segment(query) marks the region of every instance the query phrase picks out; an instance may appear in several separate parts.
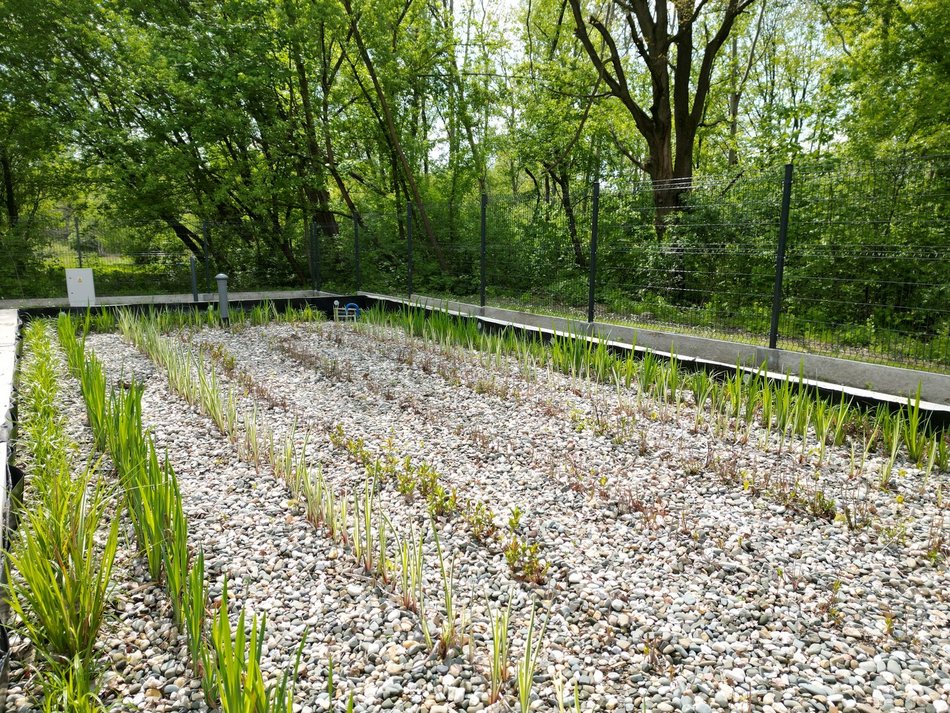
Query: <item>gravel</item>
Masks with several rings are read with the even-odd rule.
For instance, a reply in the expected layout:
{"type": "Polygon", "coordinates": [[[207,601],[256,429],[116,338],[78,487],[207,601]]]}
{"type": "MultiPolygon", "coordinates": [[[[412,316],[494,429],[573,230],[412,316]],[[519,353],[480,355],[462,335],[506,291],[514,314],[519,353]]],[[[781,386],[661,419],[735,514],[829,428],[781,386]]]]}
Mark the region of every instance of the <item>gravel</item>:
{"type": "MultiPolygon", "coordinates": [[[[426,345],[393,330],[332,324],[304,325],[273,324],[234,331],[206,330],[194,336],[195,343],[221,346],[234,358],[235,372],[218,375],[223,386],[244,391],[237,373],[247,374],[259,388],[239,398],[242,412],[257,402],[263,420],[280,435],[296,420],[310,431],[307,461],[339,489],[362,488],[364,473],[328,436],[338,426],[371,449],[428,462],[461,494],[489,504],[502,531],[513,508],[523,511],[518,534],[538,544],[551,572],[539,587],[513,579],[499,546],[478,544],[460,517],[439,523],[441,544],[455,556],[458,603],[471,611],[475,636],[474,663],[464,652],[445,660],[426,650],[415,614],[402,610],[392,591],[365,577],[350,555],[308,523],[281,482],[245,463],[209,420],[169,391],[163,374],[117,335],[94,335],[88,342],[111,375],[144,379],[143,417],[176,467],[194,544],[204,547],[213,591],[219,592],[225,576],[237,602],[268,618],[265,669],[275,674],[291,663],[300,639],[306,635],[297,700],[303,711],[327,710],[327,662],[332,655],[340,697],[354,692],[358,710],[477,711],[487,708],[485,602],[512,599],[512,657],[520,657],[533,601],[551,610],[532,708],[551,710],[558,676],[576,683],[585,710],[945,710],[950,694],[950,619],[946,567],[927,557],[933,533],[944,532],[946,474],[932,474],[925,487],[919,470],[902,462],[894,492],[874,487],[883,459],[873,453],[862,475],[850,477],[851,447],[830,448],[819,466],[817,449],[793,447],[777,454],[777,441],[754,426],[747,439],[696,424],[693,407],[664,406],[644,396],[461,350],[426,345]],[[748,487],[768,479],[814,486],[842,503],[858,498],[873,514],[874,524],[860,531],[793,511],[748,487]]],[[[155,591],[119,615],[131,632],[105,641],[130,658],[138,652],[149,679],[119,684],[120,696],[137,707],[177,711],[195,682],[166,662],[186,658],[168,639],[166,608],[155,591]],[[153,631],[158,644],[123,637],[148,637],[153,631]]],[[[420,501],[407,502],[387,484],[380,495],[395,528],[404,532],[427,521],[420,501]]],[[[431,607],[439,601],[438,567],[429,538],[426,588],[431,607]]],[[[82,405],[74,400],[63,407],[78,420],[82,405]]]]}

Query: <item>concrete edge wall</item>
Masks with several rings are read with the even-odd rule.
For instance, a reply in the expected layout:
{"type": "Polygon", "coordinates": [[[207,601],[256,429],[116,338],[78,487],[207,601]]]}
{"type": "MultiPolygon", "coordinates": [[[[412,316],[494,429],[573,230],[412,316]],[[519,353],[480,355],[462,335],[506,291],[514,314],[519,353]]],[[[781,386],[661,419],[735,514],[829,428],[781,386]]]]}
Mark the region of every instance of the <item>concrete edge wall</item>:
{"type": "Polygon", "coordinates": [[[932,411],[950,411],[950,376],[941,374],[780,349],[771,350],[760,346],[690,335],[595,322],[591,324],[573,319],[470,304],[415,295],[405,298],[361,292],[367,298],[396,304],[413,305],[479,319],[500,325],[509,325],[550,333],[596,338],[618,347],[640,351],[649,350],[663,356],[675,355],[679,360],[731,370],[738,366],[757,371],[764,363],[770,377],[803,379],[807,382],[831,391],[843,391],[857,397],[871,400],[903,403],[920,389],[922,406],[932,411]]]}
{"type": "MultiPolygon", "coordinates": [[[[16,366],[19,326],[19,317],[16,310],[0,310],[0,529],[0,543],[0,584],[5,586],[6,566],[6,547],[10,540],[10,512],[9,505],[10,487],[12,482],[8,459],[12,458],[12,439],[14,435],[16,366]]],[[[0,609],[0,708],[5,704],[7,687],[8,642],[6,631],[7,606],[0,609]]]]}
{"type": "MultiPolygon", "coordinates": [[[[200,292],[196,303],[192,294],[153,295],[138,296],[98,297],[93,308],[139,305],[188,305],[205,306],[217,304],[218,300],[217,293],[200,292]]],[[[229,292],[229,301],[262,301],[266,299],[304,299],[335,296],[333,293],[305,290],[291,290],[268,292],[261,291],[247,292],[229,292]]],[[[7,308],[30,311],[49,309],[63,309],[71,307],[67,298],[40,298],[21,300],[0,300],[0,310],[7,308]]]]}

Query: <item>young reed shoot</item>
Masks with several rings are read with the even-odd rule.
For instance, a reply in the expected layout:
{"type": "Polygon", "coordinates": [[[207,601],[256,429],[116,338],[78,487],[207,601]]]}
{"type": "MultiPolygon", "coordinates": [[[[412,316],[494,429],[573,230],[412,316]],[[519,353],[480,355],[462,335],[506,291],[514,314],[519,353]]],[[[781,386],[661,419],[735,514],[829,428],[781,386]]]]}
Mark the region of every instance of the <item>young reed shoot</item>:
{"type": "Polygon", "coordinates": [[[535,632],[536,620],[536,611],[537,607],[533,606],[531,612],[525,642],[524,654],[518,663],[517,672],[518,701],[521,713],[529,713],[535,673],[549,618],[546,617],[539,632],[535,632]]]}
{"type": "Polygon", "coordinates": [[[494,703],[500,700],[502,688],[510,676],[509,667],[509,640],[511,601],[511,594],[504,609],[493,610],[490,601],[487,601],[491,638],[491,656],[489,662],[489,703],[494,703]]]}

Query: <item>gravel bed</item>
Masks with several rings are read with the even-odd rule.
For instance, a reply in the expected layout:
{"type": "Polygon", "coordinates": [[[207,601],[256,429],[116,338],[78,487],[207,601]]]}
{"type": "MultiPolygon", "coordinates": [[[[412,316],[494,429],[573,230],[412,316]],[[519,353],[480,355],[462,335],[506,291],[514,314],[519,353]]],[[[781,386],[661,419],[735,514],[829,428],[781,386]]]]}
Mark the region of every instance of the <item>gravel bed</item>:
{"type": "Polygon", "coordinates": [[[240,606],[246,606],[249,615],[267,615],[264,670],[275,678],[292,663],[299,642],[306,635],[299,673],[298,696],[303,712],[330,709],[326,687],[328,662],[333,658],[338,699],[354,691],[358,711],[394,707],[407,711],[448,709],[448,701],[462,700],[483,685],[482,677],[464,660],[433,660],[423,643],[414,615],[399,608],[389,592],[381,589],[331,540],[306,521],[281,482],[239,460],[235,447],[217,432],[212,422],[167,390],[167,383],[154,365],[114,335],[90,338],[89,344],[111,374],[124,373],[144,382],[143,421],[167,451],[178,476],[185,512],[189,520],[191,542],[204,548],[212,598],[219,597],[226,577],[235,617],[240,606]]]}
{"type": "MultiPolygon", "coordinates": [[[[636,394],[572,380],[540,369],[531,374],[507,359],[488,367],[477,354],[431,348],[391,331],[276,324],[236,331],[204,330],[196,341],[223,344],[240,368],[277,398],[261,412],[272,428],[287,429],[294,418],[311,429],[310,460],[341,488],[361,485],[361,471],[327,436],[337,424],[378,451],[386,442],[394,452],[429,462],[462,494],[488,503],[502,528],[512,507],[524,510],[520,532],[539,544],[552,572],[541,588],[512,580],[499,549],[478,545],[458,518],[440,527],[440,536],[457,558],[460,600],[471,608],[476,624],[476,661],[430,659],[421,644],[416,617],[399,609],[391,594],[361,577],[352,560],[303,520],[282,484],[240,462],[234,449],[207,420],[168,392],[163,376],[115,334],[92,337],[89,343],[113,375],[123,370],[145,379],[144,416],[176,466],[195,542],[204,545],[214,582],[227,575],[240,601],[269,616],[268,658],[275,670],[289,662],[305,626],[310,626],[298,699],[306,710],[322,708],[326,661],[331,654],[365,710],[479,710],[484,707],[484,598],[514,595],[514,656],[534,597],[550,606],[552,614],[538,678],[539,710],[552,706],[552,678],[559,675],[579,682],[585,708],[631,710],[881,710],[912,709],[945,711],[950,689],[950,632],[946,569],[926,558],[927,539],[944,514],[934,494],[948,479],[936,474],[921,493],[919,471],[904,464],[896,493],[871,487],[880,462],[868,463],[864,499],[883,526],[852,533],[842,525],[795,513],[723,476],[731,472],[814,483],[841,500],[858,487],[848,476],[850,451],[831,448],[823,465],[808,451],[800,464],[797,448],[780,456],[756,446],[765,436],[755,427],[746,445],[695,426],[689,406],[678,412],[636,394]]],[[[397,528],[424,522],[423,509],[386,490],[382,496],[397,528]]],[[[437,599],[438,583],[430,551],[429,598],[437,599]]],[[[222,374],[223,387],[238,384],[222,374]]]]}

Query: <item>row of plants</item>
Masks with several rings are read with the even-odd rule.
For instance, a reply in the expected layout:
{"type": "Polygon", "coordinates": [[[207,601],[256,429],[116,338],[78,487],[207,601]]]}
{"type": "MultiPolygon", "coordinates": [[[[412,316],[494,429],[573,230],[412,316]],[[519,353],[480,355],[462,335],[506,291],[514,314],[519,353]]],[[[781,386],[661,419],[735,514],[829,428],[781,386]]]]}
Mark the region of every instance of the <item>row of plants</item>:
{"type": "Polygon", "coordinates": [[[415,465],[410,456],[399,457],[394,453],[392,440],[387,440],[378,454],[374,454],[366,445],[363,439],[347,437],[341,423],[330,434],[331,443],[346,450],[354,460],[364,467],[374,481],[393,483],[398,492],[409,502],[417,494],[423,499],[429,515],[434,518],[458,515],[466,522],[475,540],[483,544],[497,544],[501,546],[507,563],[514,577],[523,581],[539,584],[545,583],[549,564],[540,557],[540,544],[525,539],[520,533],[521,510],[516,507],[508,519],[508,532],[503,532],[495,523],[496,516],[491,507],[480,500],[459,495],[455,488],[446,488],[438,471],[431,465],[423,461],[415,465]]]}
{"type": "Polygon", "coordinates": [[[135,382],[119,385],[109,392],[101,362],[85,350],[85,329],[82,338],[77,337],[76,326],[67,314],[60,314],[57,328],[71,371],[78,380],[97,448],[110,454],[123,501],[134,532],[137,550],[145,561],[151,580],[165,587],[171,606],[173,621],[185,632],[192,669],[201,680],[208,706],[218,706],[225,713],[266,713],[292,710],[295,674],[285,672],[278,683],[267,687],[261,668],[262,649],[267,619],[254,617],[247,637],[243,609],[233,630],[230,623],[226,580],[217,612],[208,623],[210,603],[202,550],[189,547],[188,528],[177,478],[167,456],[160,459],[153,437],[143,426],[141,404],[143,386],[135,382]]]}
{"type": "MultiPolygon", "coordinates": [[[[514,512],[509,520],[508,532],[504,532],[495,525],[495,512],[481,500],[460,495],[455,487],[447,487],[437,469],[424,461],[414,462],[411,456],[400,456],[395,452],[392,440],[388,438],[378,449],[369,448],[362,437],[347,437],[342,424],[337,424],[329,433],[330,444],[343,451],[366,471],[368,477],[381,484],[391,484],[410,503],[417,494],[422,499],[431,518],[460,516],[468,525],[475,540],[482,544],[499,544],[514,578],[540,585],[544,583],[550,565],[541,557],[539,544],[528,540],[519,532],[520,512],[514,512]]],[[[243,369],[238,369],[234,358],[220,342],[203,342],[198,349],[251,392],[261,394],[273,402],[273,396],[265,389],[254,383],[253,377],[243,369]]],[[[334,379],[342,370],[336,361],[287,344],[279,344],[278,348],[287,356],[334,379]]],[[[259,450],[252,442],[244,445],[255,463],[259,461],[259,450]]],[[[245,428],[257,432],[256,414],[251,414],[250,420],[245,419],[245,428]]],[[[212,368],[208,381],[216,379],[212,368]]]]}
{"type": "MultiPolygon", "coordinates": [[[[284,482],[294,499],[301,504],[308,520],[349,552],[356,564],[379,584],[390,586],[404,608],[417,614],[422,634],[429,648],[445,656],[466,650],[471,661],[475,656],[471,614],[457,605],[454,558],[446,562],[433,512],[421,532],[410,526],[409,533],[400,533],[383,508],[378,492],[384,467],[381,460],[359,451],[359,461],[367,460],[366,480],[351,492],[335,490],[319,469],[311,469],[307,464],[308,432],[300,431],[295,421],[280,438],[263,422],[257,408],[238,416],[234,390],[223,391],[217,379],[213,357],[226,358],[221,350],[196,350],[180,348],[160,333],[158,325],[146,317],[137,319],[131,313],[121,312],[118,321],[120,332],[166,372],[170,388],[211,418],[217,427],[238,447],[239,456],[259,469],[262,463],[269,465],[275,476],[284,482]],[[441,608],[435,611],[428,606],[425,590],[425,543],[430,535],[435,548],[441,592],[441,608]]],[[[492,613],[489,670],[491,703],[501,699],[503,687],[511,679],[507,645],[510,609],[492,613]]],[[[546,622],[539,637],[535,629],[535,608],[532,608],[525,656],[518,665],[516,681],[519,705],[524,713],[529,709],[536,665],[546,622]]],[[[424,469],[423,479],[430,481],[434,472],[428,466],[413,468],[413,479],[424,469]]],[[[363,447],[355,441],[348,445],[352,450],[363,447]]],[[[438,481],[430,483],[433,493],[438,481]]]]}
{"type": "MultiPolygon", "coordinates": [[[[246,326],[260,325],[272,322],[318,322],[326,319],[323,312],[307,304],[299,309],[288,303],[281,310],[271,300],[264,300],[247,310],[233,304],[230,309],[227,324],[240,329],[246,326]]],[[[199,329],[205,327],[220,327],[225,325],[215,304],[210,304],[204,309],[156,309],[150,306],[146,312],[148,319],[156,324],[160,331],[167,332],[183,329],[199,329]]],[[[83,332],[110,333],[116,331],[117,325],[116,309],[102,306],[97,310],[87,309],[84,319],[83,332]]]]}
{"type": "Polygon", "coordinates": [[[8,562],[6,598],[16,618],[16,628],[31,644],[34,655],[33,668],[39,682],[43,711],[84,713],[101,709],[96,686],[99,667],[95,645],[108,608],[111,576],[118,543],[119,520],[110,516],[112,493],[98,473],[98,462],[74,463],[71,455],[77,448],[67,435],[59,403],[59,393],[53,348],[44,321],[29,322],[23,335],[26,357],[19,375],[19,405],[18,452],[28,468],[29,488],[23,502],[13,506],[23,511],[21,525],[13,542],[8,562]],[[104,524],[108,533],[104,544],[97,542],[97,533],[104,524]]]}
{"type": "Polygon", "coordinates": [[[885,468],[891,468],[900,451],[915,465],[950,471],[950,443],[945,430],[931,428],[921,406],[919,392],[896,411],[881,404],[875,409],[863,409],[842,395],[838,400],[827,399],[802,379],[768,379],[763,368],[752,374],[739,368],[729,375],[686,370],[675,357],[664,360],[647,351],[641,359],[612,350],[602,341],[588,339],[582,335],[555,335],[545,342],[540,336],[527,337],[508,329],[495,333],[483,331],[475,320],[407,307],[393,312],[375,308],[364,312],[364,323],[402,329],[409,335],[443,347],[460,346],[482,353],[483,363],[502,365],[504,358],[515,357],[525,370],[549,367],[578,379],[589,379],[627,389],[636,384],[638,405],[649,395],[661,406],[655,417],[673,416],[686,404],[688,393],[696,410],[694,428],[711,427],[720,438],[732,433],[738,441],[748,441],[755,423],[765,430],[759,444],[763,449],[782,451],[793,437],[797,437],[801,461],[816,448],[818,466],[824,461],[827,445],[851,446],[853,453],[865,456],[875,450],[889,455],[885,468]]]}

